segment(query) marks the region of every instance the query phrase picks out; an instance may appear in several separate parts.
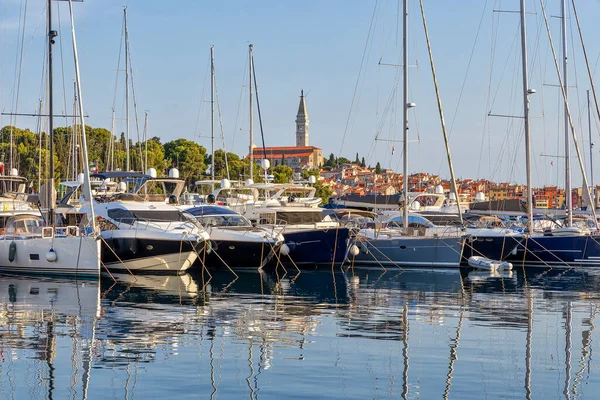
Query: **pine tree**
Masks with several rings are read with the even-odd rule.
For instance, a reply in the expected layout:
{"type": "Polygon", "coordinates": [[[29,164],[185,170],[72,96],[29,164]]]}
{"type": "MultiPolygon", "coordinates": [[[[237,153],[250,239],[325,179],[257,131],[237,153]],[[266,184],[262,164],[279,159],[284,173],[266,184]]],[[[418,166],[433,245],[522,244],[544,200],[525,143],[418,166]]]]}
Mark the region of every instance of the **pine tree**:
{"type": "Polygon", "coordinates": [[[381,167],[379,162],[377,162],[375,169],[375,173],[377,174],[381,174],[381,167]]]}
{"type": "Polygon", "coordinates": [[[362,162],[361,160],[360,166],[364,168],[366,166],[365,162],[365,158],[363,156],[362,158],[362,162]]]}

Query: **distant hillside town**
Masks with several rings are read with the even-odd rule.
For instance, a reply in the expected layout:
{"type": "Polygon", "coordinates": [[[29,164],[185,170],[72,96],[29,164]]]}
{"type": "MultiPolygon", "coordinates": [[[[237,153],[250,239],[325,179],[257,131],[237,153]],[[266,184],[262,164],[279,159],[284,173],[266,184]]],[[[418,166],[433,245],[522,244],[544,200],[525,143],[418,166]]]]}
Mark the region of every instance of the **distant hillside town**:
{"type": "MultiPolygon", "coordinates": [[[[266,177],[276,183],[305,180],[311,175],[317,177],[318,194],[325,202],[331,197],[337,198],[349,195],[394,195],[402,192],[404,185],[404,176],[390,169],[382,168],[378,162],[374,167],[366,166],[364,157],[360,158],[358,152],[354,161],[331,154],[324,159],[322,149],[309,144],[310,129],[305,96],[302,90],[295,122],[295,146],[258,147],[252,144],[254,181],[262,181],[265,176],[259,165],[261,160],[268,159],[271,164],[266,177]]],[[[181,176],[189,184],[212,176],[212,154],[204,147],[194,141],[180,138],[162,144],[160,137],[153,137],[144,142],[130,143],[128,147],[132,171],[145,171],[150,167],[166,176],[170,168],[178,168],[181,176]]],[[[0,166],[7,174],[14,169],[29,180],[31,191],[38,191],[37,185],[48,178],[48,134],[6,126],[0,130],[0,166]],[[10,147],[13,140],[17,150],[11,152],[10,147]]],[[[108,129],[86,127],[92,171],[115,170],[125,171],[127,163],[127,148],[124,134],[111,133],[108,129]]],[[[489,200],[524,199],[525,185],[506,182],[495,182],[485,179],[457,179],[460,203],[489,200]]],[[[54,129],[56,153],[55,176],[61,180],[75,180],[81,163],[77,152],[81,129],[77,127],[59,127],[54,129]]],[[[219,149],[215,151],[214,174],[216,179],[244,180],[250,177],[250,154],[241,156],[219,149]]],[[[408,176],[408,191],[415,192],[442,193],[451,198],[451,182],[437,175],[424,172],[419,172],[408,176]]],[[[563,208],[565,201],[565,190],[556,186],[546,186],[533,189],[535,208],[563,208]]],[[[583,205],[581,187],[572,190],[573,207],[583,205]]]]}

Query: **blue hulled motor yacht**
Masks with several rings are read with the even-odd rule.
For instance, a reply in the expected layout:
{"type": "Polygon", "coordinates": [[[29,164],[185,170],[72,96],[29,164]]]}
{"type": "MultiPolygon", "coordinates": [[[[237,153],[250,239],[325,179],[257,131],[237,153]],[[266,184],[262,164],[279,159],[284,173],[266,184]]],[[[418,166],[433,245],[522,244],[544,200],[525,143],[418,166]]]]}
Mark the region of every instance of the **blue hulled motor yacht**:
{"type": "Polygon", "coordinates": [[[226,205],[243,215],[254,224],[283,234],[285,246],[282,246],[282,262],[292,263],[301,266],[312,267],[321,265],[344,264],[353,230],[340,224],[328,217],[323,218],[322,209],[317,206],[322,200],[315,196],[315,188],[293,184],[268,184],[249,184],[239,187],[225,187],[215,191],[210,198],[220,204],[226,205]]]}

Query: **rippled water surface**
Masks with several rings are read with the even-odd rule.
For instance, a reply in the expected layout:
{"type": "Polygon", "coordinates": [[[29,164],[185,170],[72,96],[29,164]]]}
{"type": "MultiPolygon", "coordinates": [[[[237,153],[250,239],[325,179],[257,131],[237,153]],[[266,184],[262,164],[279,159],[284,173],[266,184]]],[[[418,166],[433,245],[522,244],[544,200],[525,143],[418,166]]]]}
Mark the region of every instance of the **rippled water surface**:
{"type": "Polygon", "coordinates": [[[528,398],[597,398],[600,389],[598,356],[600,339],[596,326],[600,291],[600,271],[581,269],[565,271],[518,270],[502,276],[442,270],[382,270],[357,268],[352,271],[305,271],[294,277],[247,271],[235,279],[229,272],[177,277],[120,275],[116,283],[103,278],[102,282],[63,280],[0,275],[0,399],[127,399],[172,398],[253,399],[438,398],[471,399],[528,398]]]}

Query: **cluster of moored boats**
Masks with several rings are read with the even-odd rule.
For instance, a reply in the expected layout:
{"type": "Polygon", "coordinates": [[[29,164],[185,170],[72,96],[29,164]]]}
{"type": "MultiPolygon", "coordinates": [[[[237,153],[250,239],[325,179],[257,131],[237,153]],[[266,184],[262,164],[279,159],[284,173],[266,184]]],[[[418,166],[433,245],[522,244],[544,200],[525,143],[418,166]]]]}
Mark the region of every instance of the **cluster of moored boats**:
{"type": "Polygon", "coordinates": [[[563,227],[560,219],[540,218],[527,225],[525,219],[466,214],[462,225],[456,225],[448,218],[445,225],[434,225],[435,215],[410,211],[407,218],[401,210],[373,212],[348,208],[322,208],[314,188],[307,184],[285,184],[220,181],[199,181],[188,193],[184,180],[178,178],[178,170],[172,169],[168,177],[160,178],[152,169],[146,174],[131,172],[109,172],[93,174],[90,179],[91,196],[85,197],[81,181],[61,183],[65,195],[56,204],[53,224],[36,202],[36,196],[24,194],[25,180],[16,176],[0,176],[4,192],[1,197],[0,269],[6,271],[60,275],[99,276],[101,272],[160,273],[181,274],[193,268],[266,268],[287,265],[298,268],[343,265],[415,267],[458,267],[462,265],[488,269],[510,264],[552,266],[600,265],[600,236],[596,234],[597,226],[592,220],[581,218],[578,226],[563,227]]]}

